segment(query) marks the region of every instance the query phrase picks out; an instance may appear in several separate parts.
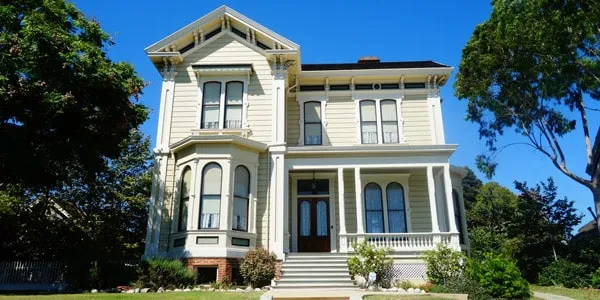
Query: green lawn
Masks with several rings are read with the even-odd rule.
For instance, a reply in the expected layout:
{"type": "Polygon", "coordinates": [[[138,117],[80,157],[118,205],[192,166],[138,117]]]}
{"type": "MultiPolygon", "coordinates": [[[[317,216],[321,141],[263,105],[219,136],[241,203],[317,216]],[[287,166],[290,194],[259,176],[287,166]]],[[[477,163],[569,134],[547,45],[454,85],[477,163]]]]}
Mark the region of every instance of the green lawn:
{"type": "Polygon", "coordinates": [[[600,291],[596,290],[586,289],[572,289],[560,287],[548,286],[542,286],[532,285],[531,287],[533,291],[552,294],[565,296],[573,298],[579,300],[595,300],[600,299],[600,291]]]}
{"type": "Polygon", "coordinates": [[[171,300],[197,299],[214,300],[250,300],[259,299],[263,292],[214,292],[204,291],[202,292],[181,292],[159,293],[135,294],[113,293],[102,293],[70,294],[45,295],[27,296],[18,295],[12,296],[0,296],[0,299],[13,300],[21,299],[25,300],[29,299],[42,300],[77,299],[120,299],[127,300],[131,299],[152,300],[166,299],[171,300]]]}

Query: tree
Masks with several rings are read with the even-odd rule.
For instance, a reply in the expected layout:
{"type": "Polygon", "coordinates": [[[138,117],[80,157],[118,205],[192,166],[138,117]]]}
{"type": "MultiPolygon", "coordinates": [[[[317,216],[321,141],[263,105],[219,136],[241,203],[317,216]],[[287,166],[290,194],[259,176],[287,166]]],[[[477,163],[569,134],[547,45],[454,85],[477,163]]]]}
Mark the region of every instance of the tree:
{"type": "Polygon", "coordinates": [[[469,167],[464,167],[467,169],[467,173],[462,181],[463,195],[464,202],[466,211],[470,210],[472,206],[475,201],[481,187],[483,183],[482,182],[469,167]]]}
{"type": "MultiPolygon", "coordinates": [[[[467,120],[478,124],[480,137],[486,141],[489,153],[477,157],[477,166],[491,178],[497,165],[494,159],[498,152],[511,145],[523,144],[533,148],[549,159],[558,170],[573,180],[588,188],[593,194],[596,212],[600,212],[600,164],[593,162],[589,115],[598,111],[592,107],[600,98],[600,6],[598,1],[576,0],[547,0],[525,1],[494,0],[492,14],[488,20],[477,26],[471,38],[464,49],[455,86],[457,98],[468,100],[467,120]],[[583,134],[582,145],[585,150],[588,170],[592,170],[592,177],[577,173],[568,166],[562,138],[576,129],[581,127],[583,134]],[[523,137],[520,141],[504,145],[498,145],[498,138],[510,129],[523,137]]],[[[600,225],[600,213],[596,222],[600,225]]],[[[597,132],[595,139],[600,139],[597,132]]]]}
{"type": "Polygon", "coordinates": [[[72,168],[79,168],[91,178],[105,167],[103,158],[116,158],[119,154],[120,144],[127,139],[131,130],[136,128],[147,119],[147,108],[135,100],[141,93],[144,83],[130,64],[110,61],[105,50],[114,43],[95,20],[88,20],[74,5],[63,0],[0,1],[0,100],[0,139],[5,146],[0,147],[0,189],[6,189],[8,184],[19,184],[29,188],[45,189],[65,180],[72,168]]]}

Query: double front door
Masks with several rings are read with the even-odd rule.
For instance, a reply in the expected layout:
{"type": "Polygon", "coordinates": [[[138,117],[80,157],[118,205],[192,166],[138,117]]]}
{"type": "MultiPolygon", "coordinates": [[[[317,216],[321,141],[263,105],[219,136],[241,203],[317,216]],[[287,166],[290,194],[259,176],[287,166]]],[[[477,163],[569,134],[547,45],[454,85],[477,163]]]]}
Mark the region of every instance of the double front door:
{"type": "Polygon", "coordinates": [[[329,202],[329,198],[320,197],[318,198],[302,198],[298,199],[298,252],[330,252],[330,237],[329,202]]]}

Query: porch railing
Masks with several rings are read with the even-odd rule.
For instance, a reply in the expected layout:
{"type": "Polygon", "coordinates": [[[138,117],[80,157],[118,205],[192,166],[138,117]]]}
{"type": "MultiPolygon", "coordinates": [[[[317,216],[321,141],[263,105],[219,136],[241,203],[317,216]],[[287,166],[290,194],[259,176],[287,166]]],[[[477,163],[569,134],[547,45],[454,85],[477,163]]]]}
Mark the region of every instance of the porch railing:
{"type": "Polygon", "coordinates": [[[340,234],[340,247],[342,252],[354,252],[352,245],[355,243],[359,243],[366,240],[370,244],[379,248],[391,248],[394,252],[411,251],[424,251],[434,249],[437,244],[444,244],[456,250],[460,250],[459,237],[458,233],[366,233],[362,234],[352,233],[340,234]]]}

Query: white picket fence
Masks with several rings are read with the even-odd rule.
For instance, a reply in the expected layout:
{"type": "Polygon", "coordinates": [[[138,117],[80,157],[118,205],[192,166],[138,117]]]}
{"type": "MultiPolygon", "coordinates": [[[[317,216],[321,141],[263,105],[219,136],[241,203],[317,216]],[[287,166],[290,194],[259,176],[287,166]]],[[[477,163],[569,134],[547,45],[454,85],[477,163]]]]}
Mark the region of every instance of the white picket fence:
{"type": "Polygon", "coordinates": [[[64,276],[66,268],[65,263],[61,262],[33,261],[13,261],[9,262],[0,262],[0,291],[31,291],[35,290],[42,291],[62,290],[66,285],[64,276]]]}

